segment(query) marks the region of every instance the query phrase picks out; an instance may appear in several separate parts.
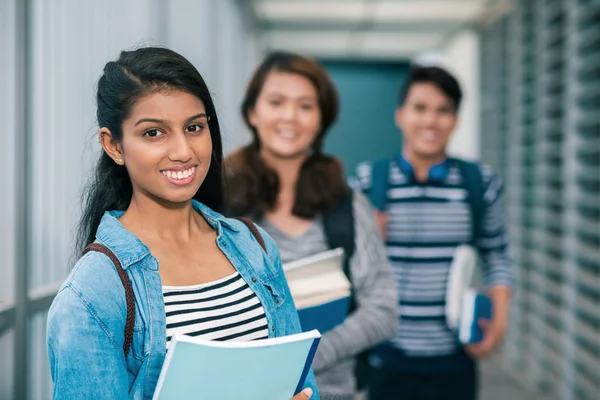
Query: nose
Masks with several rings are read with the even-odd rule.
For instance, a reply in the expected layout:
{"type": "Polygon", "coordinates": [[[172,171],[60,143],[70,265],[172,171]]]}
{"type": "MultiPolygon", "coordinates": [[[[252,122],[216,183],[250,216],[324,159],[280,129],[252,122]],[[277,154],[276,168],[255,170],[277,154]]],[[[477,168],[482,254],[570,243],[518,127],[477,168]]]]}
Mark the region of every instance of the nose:
{"type": "Polygon", "coordinates": [[[437,113],[433,110],[429,110],[425,112],[424,111],[422,118],[422,124],[427,127],[431,127],[435,125],[437,118],[437,113]]]}
{"type": "Polygon", "coordinates": [[[171,161],[184,163],[190,161],[193,157],[193,152],[189,144],[186,136],[184,132],[180,132],[171,136],[169,151],[169,158],[171,161]]]}
{"type": "Polygon", "coordinates": [[[288,102],[283,108],[283,115],[284,120],[289,121],[295,121],[297,116],[297,109],[296,105],[295,105],[290,102],[288,102]]]}

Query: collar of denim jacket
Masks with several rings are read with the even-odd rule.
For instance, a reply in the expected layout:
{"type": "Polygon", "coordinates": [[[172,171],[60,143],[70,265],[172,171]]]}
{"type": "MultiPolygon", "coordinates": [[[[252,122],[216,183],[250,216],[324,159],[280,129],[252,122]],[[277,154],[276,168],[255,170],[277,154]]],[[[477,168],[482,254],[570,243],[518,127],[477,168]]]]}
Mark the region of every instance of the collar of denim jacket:
{"type": "MultiPolygon", "coordinates": [[[[96,239],[111,250],[119,260],[123,268],[126,269],[131,265],[139,262],[151,253],[149,249],[139,238],[129,231],[120,223],[119,219],[125,212],[117,209],[112,211],[106,211],[102,218],[96,234],[96,239]]],[[[195,210],[202,214],[211,227],[216,231],[218,236],[222,235],[223,228],[236,232],[240,230],[232,222],[222,215],[212,210],[202,203],[192,200],[192,203],[195,210]]]]}

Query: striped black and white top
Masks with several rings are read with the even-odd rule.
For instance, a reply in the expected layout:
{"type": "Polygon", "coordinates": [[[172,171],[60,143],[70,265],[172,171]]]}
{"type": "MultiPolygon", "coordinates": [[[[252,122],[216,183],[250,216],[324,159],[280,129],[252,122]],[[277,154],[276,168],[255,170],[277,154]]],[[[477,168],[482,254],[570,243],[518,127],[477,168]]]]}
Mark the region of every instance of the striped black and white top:
{"type": "Polygon", "coordinates": [[[166,315],[167,348],[174,334],[184,334],[208,340],[227,341],[247,341],[268,338],[268,327],[264,309],[257,296],[237,272],[231,275],[216,281],[192,286],[163,286],[163,291],[166,315]]]}
{"type": "MultiPolygon", "coordinates": [[[[457,341],[454,333],[449,330],[445,322],[445,296],[448,272],[457,245],[472,242],[471,209],[459,167],[450,165],[444,177],[424,183],[416,182],[410,171],[406,171],[395,161],[389,161],[389,181],[387,193],[387,210],[389,217],[386,251],[390,261],[399,292],[400,302],[399,316],[400,328],[395,337],[390,340],[389,345],[412,357],[431,357],[453,355],[457,350],[457,341]]],[[[481,166],[484,189],[484,201],[483,236],[476,242],[481,257],[482,277],[487,288],[499,285],[513,287],[515,278],[507,252],[506,218],[504,212],[504,200],[501,182],[487,166],[481,166]]],[[[369,195],[371,187],[371,164],[363,163],[357,167],[357,186],[369,195]]]]}

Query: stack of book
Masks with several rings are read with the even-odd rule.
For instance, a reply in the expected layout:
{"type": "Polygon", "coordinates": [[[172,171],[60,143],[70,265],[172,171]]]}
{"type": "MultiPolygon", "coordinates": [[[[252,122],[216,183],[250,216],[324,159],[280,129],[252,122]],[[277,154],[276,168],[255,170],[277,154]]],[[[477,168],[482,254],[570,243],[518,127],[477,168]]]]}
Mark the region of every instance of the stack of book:
{"type": "Polygon", "coordinates": [[[343,270],[344,249],[338,248],[284,264],[283,267],[294,302],[298,312],[303,331],[317,330],[322,334],[334,328],[345,320],[349,312],[351,292],[351,285],[343,270]]]}
{"type": "Polygon", "coordinates": [[[472,246],[462,245],[456,249],[449,271],[446,293],[446,320],[448,327],[457,333],[458,341],[462,344],[468,344],[480,342],[483,338],[483,331],[477,322],[481,319],[492,319],[492,304],[488,296],[470,287],[478,260],[477,252],[472,246]]]}

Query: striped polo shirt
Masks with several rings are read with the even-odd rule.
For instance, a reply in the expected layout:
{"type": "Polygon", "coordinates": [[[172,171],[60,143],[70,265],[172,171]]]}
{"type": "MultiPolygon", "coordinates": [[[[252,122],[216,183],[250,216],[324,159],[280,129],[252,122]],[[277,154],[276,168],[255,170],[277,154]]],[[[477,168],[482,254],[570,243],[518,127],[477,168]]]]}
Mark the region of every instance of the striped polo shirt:
{"type": "Polygon", "coordinates": [[[192,286],[163,286],[166,320],[167,348],[174,334],[184,334],[208,340],[227,341],[247,341],[268,338],[268,327],[264,309],[258,298],[238,272],[231,275],[216,281],[192,286]]]}
{"type": "MultiPolygon", "coordinates": [[[[401,155],[390,160],[386,208],[389,218],[386,251],[392,267],[399,294],[400,304],[399,311],[400,327],[395,337],[375,352],[374,362],[400,369],[427,371],[449,369],[455,369],[458,363],[468,364],[466,357],[458,345],[455,334],[447,327],[445,319],[445,296],[449,269],[455,249],[459,245],[472,242],[471,206],[468,202],[468,194],[458,167],[449,160],[430,169],[428,182],[423,183],[417,182],[410,165],[401,155]]],[[[476,241],[480,254],[483,281],[487,287],[502,285],[513,287],[514,277],[507,251],[507,238],[505,230],[504,202],[501,183],[488,167],[481,166],[484,190],[483,236],[476,241]]],[[[354,183],[368,195],[371,187],[372,163],[363,163],[358,166],[354,183]]]]}

